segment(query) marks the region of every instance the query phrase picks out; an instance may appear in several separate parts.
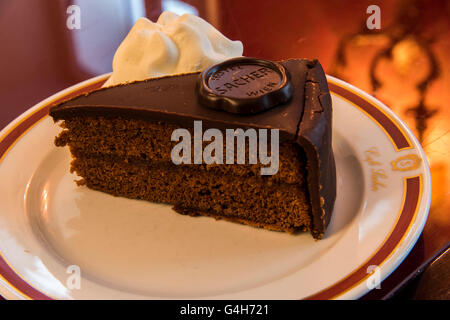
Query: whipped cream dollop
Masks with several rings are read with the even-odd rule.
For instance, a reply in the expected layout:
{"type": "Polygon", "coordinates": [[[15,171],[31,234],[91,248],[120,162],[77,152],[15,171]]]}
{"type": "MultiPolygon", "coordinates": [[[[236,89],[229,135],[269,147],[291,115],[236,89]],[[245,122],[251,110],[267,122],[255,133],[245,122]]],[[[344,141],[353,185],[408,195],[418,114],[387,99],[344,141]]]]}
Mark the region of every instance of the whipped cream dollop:
{"type": "Polygon", "coordinates": [[[161,14],[156,23],[141,17],[132,28],[115,53],[113,60],[113,73],[104,85],[108,86],[155,77],[191,72],[200,71],[212,65],[234,57],[243,56],[243,44],[239,41],[233,41],[228,39],[210,24],[201,18],[191,14],[184,14],[180,16],[174,13],[165,11],[161,14]]]}

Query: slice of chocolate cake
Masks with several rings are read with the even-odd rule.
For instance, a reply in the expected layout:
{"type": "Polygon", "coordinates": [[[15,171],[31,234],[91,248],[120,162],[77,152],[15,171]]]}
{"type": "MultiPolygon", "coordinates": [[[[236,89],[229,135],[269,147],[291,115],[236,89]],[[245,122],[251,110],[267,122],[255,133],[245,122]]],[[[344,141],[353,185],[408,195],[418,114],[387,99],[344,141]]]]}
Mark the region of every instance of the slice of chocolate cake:
{"type": "Polygon", "coordinates": [[[299,230],[310,231],[316,239],[322,238],[331,216],[336,194],[335,166],[331,144],[331,101],[324,72],[318,62],[301,59],[283,61],[279,63],[249,58],[235,58],[212,67],[205,71],[150,79],[94,90],[54,106],[49,111],[55,121],[62,120],[61,125],[64,129],[55,140],[56,146],[69,146],[73,159],[70,168],[82,178],[78,183],[113,195],[171,204],[178,213],[211,216],[274,230],[293,232],[299,230]]]}

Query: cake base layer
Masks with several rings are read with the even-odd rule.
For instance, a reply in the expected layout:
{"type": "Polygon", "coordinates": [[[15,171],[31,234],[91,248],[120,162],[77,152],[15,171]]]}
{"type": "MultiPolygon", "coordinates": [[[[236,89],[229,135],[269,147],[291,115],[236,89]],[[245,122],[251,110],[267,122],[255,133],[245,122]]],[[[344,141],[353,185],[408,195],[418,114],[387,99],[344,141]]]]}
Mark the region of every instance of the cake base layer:
{"type": "Polygon", "coordinates": [[[223,219],[269,229],[289,232],[310,230],[312,226],[308,192],[305,184],[289,184],[256,177],[237,177],[232,175],[214,174],[192,165],[177,166],[171,163],[147,163],[105,159],[97,157],[78,157],[72,161],[71,170],[84,178],[78,182],[90,188],[118,196],[174,205],[174,210],[182,214],[211,216],[219,219],[223,219]]]}

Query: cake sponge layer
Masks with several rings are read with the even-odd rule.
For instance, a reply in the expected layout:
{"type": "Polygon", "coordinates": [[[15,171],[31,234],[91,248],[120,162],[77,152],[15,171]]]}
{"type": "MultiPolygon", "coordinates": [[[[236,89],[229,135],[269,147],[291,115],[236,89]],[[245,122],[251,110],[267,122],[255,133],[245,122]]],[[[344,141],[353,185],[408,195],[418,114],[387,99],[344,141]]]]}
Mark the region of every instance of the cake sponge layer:
{"type": "MultiPolygon", "coordinates": [[[[96,117],[66,119],[61,125],[64,129],[55,140],[57,146],[69,146],[73,156],[76,157],[86,154],[96,155],[102,157],[116,157],[126,161],[131,160],[147,162],[151,161],[162,162],[171,162],[171,152],[177,142],[171,140],[171,133],[180,127],[180,125],[161,122],[154,122],[136,119],[96,117]]],[[[217,165],[214,170],[223,174],[245,177],[259,177],[291,184],[302,183],[305,176],[305,156],[303,150],[297,145],[289,141],[279,143],[279,165],[278,172],[271,176],[260,176],[262,164],[248,164],[248,142],[245,146],[246,164],[232,165],[217,165]]],[[[206,170],[214,166],[204,164],[196,165],[206,170]]],[[[225,140],[223,146],[223,154],[225,154],[227,145],[225,140]]],[[[192,128],[187,128],[193,138],[194,134],[192,128]]],[[[211,142],[203,141],[203,148],[211,142]]],[[[269,142],[268,151],[272,150],[269,142]]],[[[233,163],[237,163],[236,155],[233,163]]],[[[195,150],[193,144],[191,150],[195,150]]],[[[235,145],[234,150],[238,150],[235,145]]]]}
{"type": "Polygon", "coordinates": [[[76,158],[72,161],[71,169],[84,179],[78,182],[92,189],[102,191],[113,195],[162,203],[172,204],[177,212],[194,216],[199,215],[211,216],[274,230],[291,232],[311,229],[311,209],[309,205],[309,198],[305,186],[300,184],[275,183],[269,180],[262,180],[256,177],[238,178],[228,175],[214,175],[207,171],[200,170],[193,165],[183,167],[170,164],[159,165],[108,160],[88,156],[76,158]]]}

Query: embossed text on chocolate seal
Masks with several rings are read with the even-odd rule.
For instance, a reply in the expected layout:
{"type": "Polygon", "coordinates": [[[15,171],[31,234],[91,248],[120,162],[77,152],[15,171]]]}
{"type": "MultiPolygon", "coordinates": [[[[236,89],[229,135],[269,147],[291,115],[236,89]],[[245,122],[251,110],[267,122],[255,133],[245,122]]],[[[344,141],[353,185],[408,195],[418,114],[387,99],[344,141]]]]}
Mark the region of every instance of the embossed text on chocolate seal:
{"type": "Polygon", "coordinates": [[[292,88],[289,75],[286,69],[280,63],[260,59],[244,57],[240,57],[231,59],[213,66],[205,70],[201,73],[198,85],[198,97],[201,104],[207,107],[218,109],[233,113],[246,114],[251,114],[261,112],[282,104],[288,101],[292,95],[292,88]]]}

